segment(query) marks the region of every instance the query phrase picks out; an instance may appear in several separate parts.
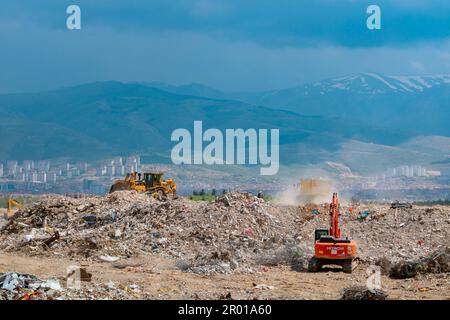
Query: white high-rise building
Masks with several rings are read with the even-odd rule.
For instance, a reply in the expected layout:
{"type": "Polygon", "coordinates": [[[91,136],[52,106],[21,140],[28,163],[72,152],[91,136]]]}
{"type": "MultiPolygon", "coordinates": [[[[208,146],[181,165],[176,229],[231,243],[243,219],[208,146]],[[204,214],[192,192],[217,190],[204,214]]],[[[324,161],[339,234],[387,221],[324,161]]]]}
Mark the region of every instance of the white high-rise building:
{"type": "Polygon", "coordinates": [[[50,170],[50,161],[48,160],[40,160],[39,162],[38,160],[37,167],[38,171],[46,171],[46,172],[50,170]]]}
{"type": "Polygon", "coordinates": [[[110,165],[106,167],[106,175],[109,176],[114,176],[115,174],[115,167],[114,165],[110,165]]]}
{"type": "Polygon", "coordinates": [[[57,173],[52,171],[53,172],[48,172],[46,176],[47,183],[56,183],[57,177],[57,173]]]}
{"type": "Polygon", "coordinates": [[[37,181],[39,182],[46,183],[47,181],[47,173],[43,171],[39,172],[38,171],[37,177],[37,181]]]}
{"type": "Polygon", "coordinates": [[[18,162],[15,160],[8,160],[7,163],[7,174],[10,175],[14,175],[16,172],[18,166],[18,162]]]}
{"type": "Polygon", "coordinates": [[[114,166],[114,175],[117,176],[124,176],[125,174],[125,166],[123,165],[116,165],[118,166],[114,166]]]}
{"type": "Polygon", "coordinates": [[[30,172],[30,171],[34,170],[35,166],[35,164],[33,160],[24,160],[22,166],[25,172],[30,172]]]}

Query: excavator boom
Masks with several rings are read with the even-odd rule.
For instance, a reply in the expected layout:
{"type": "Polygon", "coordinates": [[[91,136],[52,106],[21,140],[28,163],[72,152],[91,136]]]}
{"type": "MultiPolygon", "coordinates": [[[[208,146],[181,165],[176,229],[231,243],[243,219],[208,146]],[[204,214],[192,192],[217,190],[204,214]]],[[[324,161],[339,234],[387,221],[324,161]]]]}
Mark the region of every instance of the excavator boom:
{"type": "Polygon", "coordinates": [[[340,215],[339,208],[339,203],[337,193],[333,193],[332,202],[330,206],[331,226],[330,231],[330,235],[334,237],[335,238],[341,238],[341,231],[339,227],[339,219],[340,215]]]}

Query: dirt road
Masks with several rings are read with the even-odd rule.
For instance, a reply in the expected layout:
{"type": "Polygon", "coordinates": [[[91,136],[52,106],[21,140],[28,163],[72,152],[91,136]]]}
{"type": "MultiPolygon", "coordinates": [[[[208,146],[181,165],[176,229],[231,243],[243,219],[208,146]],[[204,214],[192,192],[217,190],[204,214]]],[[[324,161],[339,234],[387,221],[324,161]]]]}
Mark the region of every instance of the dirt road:
{"type": "MultiPolygon", "coordinates": [[[[142,289],[125,298],[148,299],[218,299],[223,298],[230,294],[232,299],[339,299],[343,288],[353,285],[365,285],[367,280],[366,265],[360,265],[351,275],[333,271],[329,271],[318,273],[296,272],[287,267],[273,267],[251,274],[243,274],[204,276],[178,271],[171,260],[150,256],[139,258],[128,259],[114,263],[96,262],[81,262],[82,266],[92,273],[92,282],[83,284],[86,294],[82,297],[95,299],[108,298],[117,298],[111,290],[98,292],[90,288],[105,287],[112,281],[117,288],[124,288],[132,284],[136,284],[142,289]]],[[[413,279],[395,280],[382,276],[381,281],[382,287],[388,294],[388,299],[450,299],[450,275],[446,274],[438,275],[420,275],[413,279]]],[[[61,280],[63,287],[67,268],[71,265],[78,265],[77,261],[64,258],[29,257],[22,255],[6,253],[0,253],[0,272],[11,271],[34,274],[42,278],[55,277],[61,280]]]]}

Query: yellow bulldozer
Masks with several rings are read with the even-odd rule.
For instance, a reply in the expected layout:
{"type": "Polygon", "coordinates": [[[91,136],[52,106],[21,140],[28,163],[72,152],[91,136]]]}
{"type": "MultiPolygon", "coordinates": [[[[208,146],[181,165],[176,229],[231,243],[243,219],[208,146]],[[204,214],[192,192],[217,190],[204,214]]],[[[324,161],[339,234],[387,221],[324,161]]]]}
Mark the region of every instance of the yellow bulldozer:
{"type": "Polygon", "coordinates": [[[176,192],[176,185],[173,179],[162,180],[163,172],[145,172],[143,173],[133,172],[127,174],[125,178],[114,182],[110,189],[110,193],[121,190],[134,190],[138,192],[142,192],[147,193],[153,196],[154,198],[159,199],[165,198],[170,194],[174,199],[177,197],[176,192]]]}

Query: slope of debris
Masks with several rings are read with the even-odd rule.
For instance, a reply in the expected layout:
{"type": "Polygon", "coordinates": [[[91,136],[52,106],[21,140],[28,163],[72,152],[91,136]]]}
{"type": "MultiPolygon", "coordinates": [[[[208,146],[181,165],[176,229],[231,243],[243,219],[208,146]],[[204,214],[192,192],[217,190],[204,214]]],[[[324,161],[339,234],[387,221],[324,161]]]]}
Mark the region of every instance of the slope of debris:
{"type": "MultiPolygon", "coordinates": [[[[446,206],[417,206],[413,208],[391,209],[389,205],[375,204],[353,206],[351,214],[348,207],[341,207],[341,227],[343,235],[352,237],[357,242],[358,252],[358,257],[364,261],[372,263],[384,258],[393,263],[405,260],[419,260],[439,248],[446,248],[450,246],[450,207],[446,206]]],[[[306,237],[310,242],[314,230],[319,227],[328,226],[329,217],[327,213],[327,206],[323,206],[316,217],[305,222],[300,229],[302,237],[306,237]]],[[[311,255],[313,249],[310,245],[310,253],[311,255]]]]}
{"type": "MultiPolygon", "coordinates": [[[[143,254],[159,253],[177,259],[177,265],[182,269],[204,273],[225,272],[236,269],[244,271],[257,260],[260,252],[274,250],[293,242],[293,228],[288,224],[283,223],[269,213],[272,206],[261,199],[246,193],[230,193],[214,202],[192,201],[182,198],[162,202],[132,191],[121,191],[102,197],[94,197],[79,199],[60,197],[51,197],[17,213],[2,230],[0,249],[8,251],[19,251],[37,255],[62,255],[76,257],[110,259],[143,254]]],[[[296,217],[283,217],[291,221],[296,217]]]]}
{"type": "MultiPolygon", "coordinates": [[[[250,272],[261,265],[287,264],[300,271],[304,266],[306,259],[313,255],[314,230],[319,227],[327,227],[329,223],[328,206],[281,206],[267,202],[248,193],[236,192],[229,193],[212,202],[192,201],[184,198],[162,201],[131,191],[121,191],[102,197],[90,197],[79,199],[52,196],[17,212],[1,230],[0,239],[0,250],[22,252],[32,255],[67,256],[82,259],[99,259],[112,262],[118,259],[145,254],[158,254],[175,259],[176,266],[182,270],[205,274],[232,272],[250,272]]],[[[341,218],[343,233],[354,238],[358,246],[358,257],[364,261],[374,263],[384,258],[391,263],[407,260],[417,260],[427,256],[437,249],[449,247],[450,208],[445,206],[417,207],[410,209],[390,209],[388,205],[362,205],[353,207],[351,213],[346,206],[341,208],[341,218]]]]}

